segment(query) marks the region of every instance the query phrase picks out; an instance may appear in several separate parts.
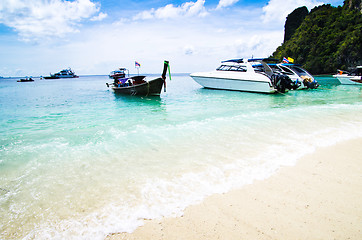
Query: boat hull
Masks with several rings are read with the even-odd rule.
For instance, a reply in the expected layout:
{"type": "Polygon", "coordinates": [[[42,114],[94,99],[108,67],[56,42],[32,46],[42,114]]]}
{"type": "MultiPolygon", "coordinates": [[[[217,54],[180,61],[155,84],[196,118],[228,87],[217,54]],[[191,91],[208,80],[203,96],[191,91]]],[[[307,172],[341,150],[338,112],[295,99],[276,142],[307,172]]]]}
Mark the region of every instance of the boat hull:
{"type": "Polygon", "coordinates": [[[47,76],[42,78],[47,79],[54,79],[69,78],[79,78],[79,76],[47,76]]]}
{"type": "Polygon", "coordinates": [[[30,79],[21,79],[16,82],[34,82],[34,80],[30,79]]]}
{"type": "Polygon", "coordinates": [[[236,79],[217,77],[209,77],[199,76],[191,74],[191,76],[195,82],[206,88],[213,89],[227,90],[238,91],[252,92],[261,93],[275,93],[277,90],[272,86],[271,82],[267,81],[261,81],[241,79],[236,79]]]}
{"type": "Polygon", "coordinates": [[[157,78],[140,84],[136,84],[131,86],[121,87],[113,86],[112,88],[115,93],[129,95],[139,95],[143,96],[156,95],[160,95],[164,82],[165,81],[161,78],[157,78]]]}
{"type": "Polygon", "coordinates": [[[334,75],[334,77],[336,77],[342,85],[362,85],[362,78],[361,76],[357,76],[341,75],[334,75]]]}
{"type": "Polygon", "coordinates": [[[356,76],[352,78],[349,80],[355,83],[353,84],[360,85],[362,84],[362,76],[356,76]]]}

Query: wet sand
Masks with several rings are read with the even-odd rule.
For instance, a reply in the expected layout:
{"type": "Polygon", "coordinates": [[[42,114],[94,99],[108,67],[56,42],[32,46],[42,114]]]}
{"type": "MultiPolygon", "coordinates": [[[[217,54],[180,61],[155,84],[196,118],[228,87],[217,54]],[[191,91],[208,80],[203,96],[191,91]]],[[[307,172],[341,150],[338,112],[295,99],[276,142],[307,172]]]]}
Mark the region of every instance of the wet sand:
{"type": "Polygon", "coordinates": [[[145,224],[132,233],[118,233],[107,237],[107,239],[189,239],[244,239],[248,240],[263,239],[276,239],[280,240],[301,239],[349,239],[358,240],[362,239],[362,139],[357,139],[336,144],[337,145],[319,149],[315,152],[300,159],[296,166],[282,168],[272,177],[224,194],[214,195],[205,199],[201,204],[188,207],[182,217],[157,220],[147,220],[145,224]]]}

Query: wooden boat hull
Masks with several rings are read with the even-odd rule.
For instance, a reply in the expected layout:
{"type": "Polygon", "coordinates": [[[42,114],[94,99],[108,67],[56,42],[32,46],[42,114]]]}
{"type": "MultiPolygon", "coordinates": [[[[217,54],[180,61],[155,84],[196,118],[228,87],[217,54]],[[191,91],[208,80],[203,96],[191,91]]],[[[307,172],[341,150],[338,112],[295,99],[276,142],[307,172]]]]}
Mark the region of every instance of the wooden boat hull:
{"type": "Polygon", "coordinates": [[[122,87],[112,86],[112,90],[113,89],[115,93],[130,95],[139,95],[143,96],[154,95],[160,95],[164,82],[165,81],[161,78],[157,78],[140,84],[136,84],[131,86],[122,87]]]}

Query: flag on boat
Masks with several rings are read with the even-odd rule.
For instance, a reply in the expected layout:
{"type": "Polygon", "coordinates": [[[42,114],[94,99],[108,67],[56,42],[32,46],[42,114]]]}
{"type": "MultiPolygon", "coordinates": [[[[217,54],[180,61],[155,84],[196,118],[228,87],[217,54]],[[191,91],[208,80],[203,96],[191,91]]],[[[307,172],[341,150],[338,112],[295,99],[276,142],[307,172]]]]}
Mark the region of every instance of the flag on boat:
{"type": "Polygon", "coordinates": [[[289,57],[288,58],[289,63],[294,63],[294,59],[289,57]]]}
{"type": "Polygon", "coordinates": [[[135,67],[138,67],[138,69],[141,65],[139,62],[135,61],[135,67]]]}
{"type": "Polygon", "coordinates": [[[285,57],[283,57],[283,63],[289,63],[289,60],[285,57]]]}

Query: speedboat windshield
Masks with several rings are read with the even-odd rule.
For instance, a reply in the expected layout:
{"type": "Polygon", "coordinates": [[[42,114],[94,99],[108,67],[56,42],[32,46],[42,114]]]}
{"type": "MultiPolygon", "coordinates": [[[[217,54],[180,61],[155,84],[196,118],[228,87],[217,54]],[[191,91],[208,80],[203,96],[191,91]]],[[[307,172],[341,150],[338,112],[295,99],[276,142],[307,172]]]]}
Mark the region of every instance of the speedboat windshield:
{"type": "Polygon", "coordinates": [[[255,64],[251,66],[253,67],[255,72],[265,72],[265,69],[263,65],[261,64],[255,64]]]}
{"type": "Polygon", "coordinates": [[[293,71],[292,71],[288,68],[281,65],[278,66],[278,64],[276,67],[281,69],[281,73],[283,74],[292,75],[294,74],[293,71]]]}
{"type": "Polygon", "coordinates": [[[301,76],[306,76],[311,77],[311,75],[305,70],[297,66],[290,66],[291,69],[296,72],[298,76],[303,77],[301,76]]]}
{"type": "Polygon", "coordinates": [[[225,64],[222,65],[215,70],[220,71],[231,71],[246,72],[247,70],[246,66],[240,65],[234,65],[236,66],[230,65],[223,65],[225,64]]]}
{"type": "Polygon", "coordinates": [[[273,73],[273,71],[264,60],[267,60],[265,59],[249,59],[248,61],[252,66],[255,72],[258,73],[267,74],[265,75],[271,76],[273,73]]]}

